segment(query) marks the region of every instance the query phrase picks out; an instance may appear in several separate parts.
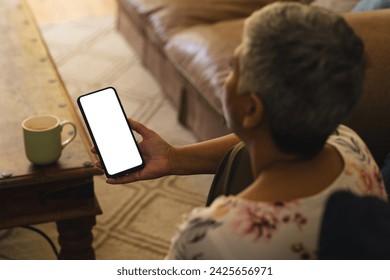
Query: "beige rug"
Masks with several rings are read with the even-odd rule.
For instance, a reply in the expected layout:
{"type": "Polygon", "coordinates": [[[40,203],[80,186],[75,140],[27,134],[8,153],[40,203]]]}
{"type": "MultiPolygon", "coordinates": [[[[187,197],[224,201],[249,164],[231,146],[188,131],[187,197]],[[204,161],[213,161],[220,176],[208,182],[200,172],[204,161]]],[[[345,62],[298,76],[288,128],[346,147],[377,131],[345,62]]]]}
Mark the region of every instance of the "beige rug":
{"type": "MultiPolygon", "coordinates": [[[[181,145],[196,142],[194,136],[177,122],[176,112],[164,95],[161,89],[154,79],[140,64],[139,60],[131,48],[122,38],[115,28],[115,17],[90,18],[41,27],[44,37],[70,95],[75,99],[80,95],[103,87],[114,86],[120,95],[127,114],[156,131],[172,145],[181,145]]],[[[213,176],[181,176],[172,176],[161,179],[117,186],[106,185],[103,177],[95,177],[95,184],[97,196],[103,210],[103,215],[99,216],[94,231],[94,243],[97,259],[162,259],[168,250],[170,240],[182,215],[197,206],[203,205],[213,176]]],[[[55,255],[46,241],[36,233],[21,228],[0,231],[0,259],[54,259],[55,255]]],[[[57,234],[54,224],[37,225],[56,242],[57,234]]]]}

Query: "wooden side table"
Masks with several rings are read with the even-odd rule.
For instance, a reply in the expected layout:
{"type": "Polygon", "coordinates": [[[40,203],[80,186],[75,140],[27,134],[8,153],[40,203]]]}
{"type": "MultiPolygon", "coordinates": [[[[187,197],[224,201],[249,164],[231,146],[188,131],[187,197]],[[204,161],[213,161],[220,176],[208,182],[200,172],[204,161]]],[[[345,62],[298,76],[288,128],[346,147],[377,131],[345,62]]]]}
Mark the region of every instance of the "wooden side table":
{"type": "Polygon", "coordinates": [[[70,99],[45,45],[34,18],[28,6],[21,0],[3,0],[0,10],[0,123],[0,229],[50,222],[56,222],[61,246],[60,259],[94,259],[95,255],[92,246],[92,229],[95,224],[97,215],[102,213],[94,192],[93,176],[102,173],[92,165],[94,159],[89,150],[91,145],[89,139],[70,99]],[[25,157],[21,124],[25,118],[40,114],[54,114],[62,120],[69,120],[75,123],[78,129],[78,134],[75,140],[64,149],[60,159],[56,164],[40,167],[32,165],[25,157]]]}

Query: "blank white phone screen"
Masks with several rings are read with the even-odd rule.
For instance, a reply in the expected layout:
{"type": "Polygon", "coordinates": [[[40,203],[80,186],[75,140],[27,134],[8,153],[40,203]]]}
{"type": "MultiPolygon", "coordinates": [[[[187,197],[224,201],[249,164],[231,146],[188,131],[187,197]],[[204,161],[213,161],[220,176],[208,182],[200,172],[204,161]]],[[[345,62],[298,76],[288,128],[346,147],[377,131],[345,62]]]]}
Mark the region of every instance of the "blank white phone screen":
{"type": "Polygon", "coordinates": [[[80,98],[80,102],[83,108],[84,112],[104,163],[109,174],[112,175],[124,171],[142,164],[142,159],[139,153],[133,136],[129,128],[126,117],[125,118],[115,92],[111,87],[103,90],[80,98]]]}

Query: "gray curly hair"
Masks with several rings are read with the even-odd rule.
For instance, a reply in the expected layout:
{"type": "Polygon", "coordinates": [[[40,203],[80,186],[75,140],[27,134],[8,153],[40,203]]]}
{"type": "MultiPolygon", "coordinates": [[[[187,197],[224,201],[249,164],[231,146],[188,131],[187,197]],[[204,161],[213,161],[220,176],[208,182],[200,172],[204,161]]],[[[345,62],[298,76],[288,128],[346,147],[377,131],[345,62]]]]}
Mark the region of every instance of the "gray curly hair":
{"type": "Polygon", "coordinates": [[[321,8],[295,3],[287,3],[275,2],[253,13],[245,22],[243,40],[241,45],[240,68],[240,77],[238,88],[239,94],[252,92],[258,95],[264,103],[266,115],[273,140],[279,149],[284,152],[308,157],[312,157],[320,151],[329,136],[346,117],[361,96],[365,69],[365,60],[363,42],[353,31],[341,16],[321,8]]]}

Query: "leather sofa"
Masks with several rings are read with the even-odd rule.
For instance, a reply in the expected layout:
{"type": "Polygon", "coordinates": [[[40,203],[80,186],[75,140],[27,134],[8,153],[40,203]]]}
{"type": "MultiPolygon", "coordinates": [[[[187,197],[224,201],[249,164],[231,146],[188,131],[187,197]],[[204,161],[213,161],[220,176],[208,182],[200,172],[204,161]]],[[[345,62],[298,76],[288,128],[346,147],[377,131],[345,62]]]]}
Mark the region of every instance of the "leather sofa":
{"type": "MultiPolygon", "coordinates": [[[[223,91],[224,80],[230,70],[229,61],[236,46],[240,43],[244,20],[254,11],[275,0],[199,0],[195,1],[181,0],[118,0],[118,28],[134,49],[147,69],[153,74],[178,111],[178,117],[181,123],[193,131],[200,141],[229,133],[222,114],[220,98],[223,91]]],[[[357,13],[344,13],[345,18],[365,42],[369,61],[364,95],[361,101],[347,122],[347,124],[357,131],[367,143],[378,163],[382,162],[385,156],[390,150],[390,52],[388,48],[390,41],[388,34],[390,26],[390,9],[357,13]]],[[[349,4],[352,9],[352,0],[345,0],[349,4]]],[[[308,0],[299,2],[313,2],[308,0]]]]}

